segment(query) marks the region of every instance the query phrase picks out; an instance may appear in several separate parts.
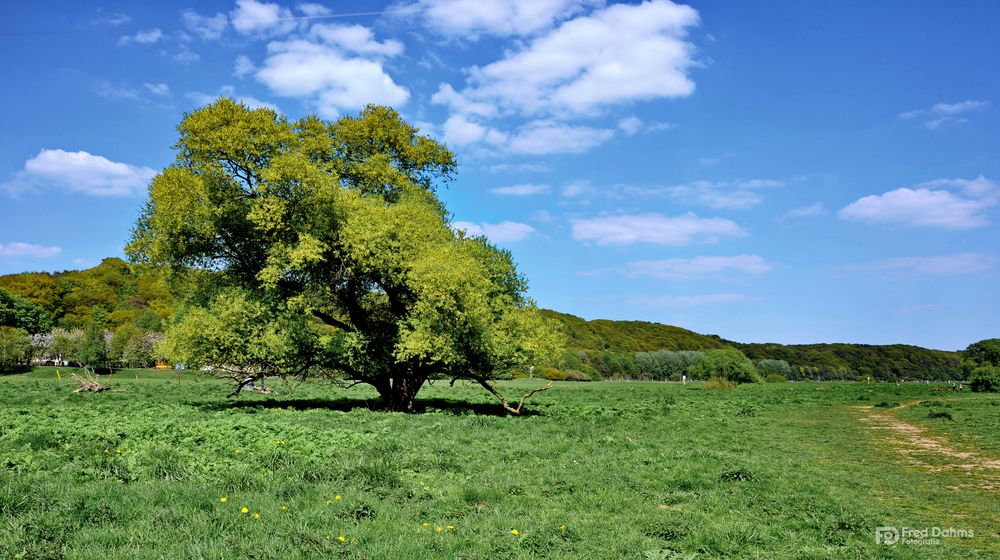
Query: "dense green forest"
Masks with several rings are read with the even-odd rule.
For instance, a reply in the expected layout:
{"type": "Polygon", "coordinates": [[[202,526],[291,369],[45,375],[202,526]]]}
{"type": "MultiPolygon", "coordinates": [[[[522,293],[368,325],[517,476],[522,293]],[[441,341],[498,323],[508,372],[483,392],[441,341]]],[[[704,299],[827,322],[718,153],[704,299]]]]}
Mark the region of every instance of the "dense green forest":
{"type": "MultiPolygon", "coordinates": [[[[822,344],[795,345],[740,343],[668,325],[639,321],[587,320],[557,311],[543,310],[543,314],[566,336],[565,351],[543,369],[549,377],[575,379],[648,378],[635,357],[637,353],[719,350],[729,348],[740,350],[765,373],[761,363],[786,362],[785,376],[792,379],[889,379],[899,377],[926,379],[950,379],[959,374],[961,353],[904,345],[822,344]]],[[[151,333],[161,332],[171,319],[180,300],[178,288],[169,283],[165,271],[133,265],[116,258],[107,258],[100,265],[86,270],[51,273],[25,273],[0,276],[0,293],[35,304],[49,315],[42,323],[50,319],[57,333],[78,331],[98,320],[107,331],[111,341],[117,333],[118,345],[124,348],[131,339],[136,346],[151,333]]]]}
{"type": "Polygon", "coordinates": [[[848,379],[872,377],[879,379],[902,377],[925,379],[950,379],[960,372],[961,353],[904,345],[824,344],[789,345],[773,344],[748,344],[729,341],[714,335],[705,335],[674,326],[638,321],[585,320],[576,316],[545,310],[545,315],[556,322],[567,337],[567,352],[559,368],[582,371],[593,376],[595,372],[603,377],[628,376],[637,372],[634,355],[638,352],[697,350],[701,351],[725,348],[737,348],[755,363],[764,360],[779,360],[787,362],[791,368],[790,378],[817,379],[848,379]],[[624,362],[632,355],[631,365],[624,362]]]}

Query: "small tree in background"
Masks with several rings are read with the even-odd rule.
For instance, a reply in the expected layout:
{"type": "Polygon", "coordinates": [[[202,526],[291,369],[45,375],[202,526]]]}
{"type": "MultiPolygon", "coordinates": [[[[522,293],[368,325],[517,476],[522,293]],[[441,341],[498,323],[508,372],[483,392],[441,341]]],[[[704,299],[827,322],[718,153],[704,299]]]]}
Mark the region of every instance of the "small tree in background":
{"type": "Polygon", "coordinates": [[[693,377],[700,379],[720,378],[735,383],[752,383],[762,381],[753,363],[740,350],[730,349],[719,349],[705,351],[702,358],[691,367],[691,373],[693,377]]]}
{"type": "Polygon", "coordinates": [[[108,339],[104,328],[103,313],[95,313],[83,331],[83,335],[79,343],[78,359],[85,367],[95,371],[109,368],[108,339]]]}
{"type": "Polygon", "coordinates": [[[0,326],[0,372],[7,372],[16,371],[30,364],[32,352],[32,340],[28,332],[22,329],[5,326],[0,326]]]}
{"type": "Polygon", "coordinates": [[[968,381],[970,388],[973,392],[1000,392],[1000,367],[985,365],[973,369],[968,376],[968,381]]]}

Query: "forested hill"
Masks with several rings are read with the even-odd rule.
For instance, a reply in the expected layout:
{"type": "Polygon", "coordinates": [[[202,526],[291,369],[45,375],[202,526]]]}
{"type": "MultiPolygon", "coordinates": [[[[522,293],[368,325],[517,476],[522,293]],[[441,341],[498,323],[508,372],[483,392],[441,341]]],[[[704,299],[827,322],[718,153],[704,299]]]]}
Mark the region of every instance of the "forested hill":
{"type": "Polygon", "coordinates": [[[936,378],[948,378],[960,370],[960,353],[929,349],[910,345],[820,344],[791,345],[730,342],[715,335],[705,335],[670,325],[638,321],[585,320],[579,317],[550,310],[542,310],[546,316],[557,321],[568,340],[568,349],[578,355],[584,363],[598,367],[602,362],[615,361],[620,355],[661,350],[705,350],[729,347],[738,349],[755,361],[763,359],[784,360],[794,368],[803,368],[806,376],[837,377],[850,376],[888,378],[902,375],[936,378]]]}
{"type": "MultiPolygon", "coordinates": [[[[556,365],[564,370],[578,370],[594,377],[630,376],[635,370],[635,352],[707,350],[731,347],[739,349],[754,361],[765,359],[786,361],[804,377],[848,376],[889,378],[901,375],[946,378],[959,370],[960,354],[906,345],[815,344],[804,345],[743,344],[669,325],[639,321],[588,320],[551,310],[542,310],[543,314],[554,321],[567,336],[566,352],[556,365]]],[[[173,315],[178,300],[161,271],[132,266],[117,258],[110,258],[90,269],[57,273],[28,273],[0,276],[0,291],[29,300],[49,312],[53,326],[69,329],[80,329],[97,313],[103,314],[105,327],[111,332],[127,327],[140,332],[160,331],[173,315]]]]}

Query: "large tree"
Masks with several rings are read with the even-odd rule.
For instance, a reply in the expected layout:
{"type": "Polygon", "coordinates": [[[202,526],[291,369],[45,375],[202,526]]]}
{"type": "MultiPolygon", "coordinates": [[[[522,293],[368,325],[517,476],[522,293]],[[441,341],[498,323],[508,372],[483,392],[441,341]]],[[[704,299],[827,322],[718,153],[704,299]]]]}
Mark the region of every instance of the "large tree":
{"type": "Polygon", "coordinates": [[[432,374],[475,381],[502,400],[509,411],[520,410],[494,389],[491,380],[554,353],[558,341],[525,293],[526,281],[516,270],[510,254],[482,239],[454,231],[434,189],[452,179],[457,166],[453,154],[403,121],[393,109],[369,105],[360,115],[327,122],[311,116],[292,123],[268,109],[252,109],[225,98],[185,116],[178,128],[177,161],[154,178],[128,250],[133,260],[171,265],[174,269],[192,271],[204,287],[188,309],[179,313],[163,347],[189,366],[211,366],[239,378],[279,375],[331,374],[375,387],[387,410],[412,411],[416,393],[432,374]]]}

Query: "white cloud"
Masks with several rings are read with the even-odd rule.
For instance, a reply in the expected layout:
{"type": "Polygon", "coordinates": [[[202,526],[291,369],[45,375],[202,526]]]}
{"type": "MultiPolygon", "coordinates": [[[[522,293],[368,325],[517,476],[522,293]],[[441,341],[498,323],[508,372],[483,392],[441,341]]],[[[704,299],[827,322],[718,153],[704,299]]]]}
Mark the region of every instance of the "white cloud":
{"type": "Polygon", "coordinates": [[[256,67],[250,58],[244,55],[238,55],[235,61],[233,75],[238,78],[242,78],[252,73],[256,70],[256,67]]]}
{"type": "Polygon", "coordinates": [[[603,0],[537,0],[521,1],[499,0],[418,0],[412,3],[404,5],[402,9],[419,13],[428,26],[445,35],[466,38],[476,38],[479,34],[496,36],[529,35],[547,29],[557,22],[579,13],[585,6],[603,4],[603,0]]]}
{"type": "Polygon", "coordinates": [[[761,257],[754,255],[740,255],[736,256],[701,256],[689,259],[676,258],[672,259],[633,261],[629,263],[624,270],[625,274],[632,277],[646,276],[656,278],[682,280],[715,277],[723,277],[728,274],[739,273],[757,275],[770,271],[772,267],[761,257]]]}
{"type": "Polygon", "coordinates": [[[487,128],[460,115],[451,115],[443,125],[443,138],[446,143],[457,146],[465,146],[477,142],[484,139],[488,132],[487,128]]]}
{"type": "Polygon", "coordinates": [[[186,47],[182,47],[180,51],[173,56],[173,60],[179,63],[186,65],[196,62],[200,59],[200,55],[186,47]]]}
{"type": "Polygon", "coordinates": [[[504,196],[529,196],[533,195],[546,194],[550,192],[550,186],[543,184],[529,184],[518,184],[494,188],[490,190],[491,193],[504,196]]]}
{"type": "Polygon", "coordinates": [[[367,27],[355,25],[317,24],[312,26],[310,32],[311,36],[341,50],[362,55],[384,56],[388,57],[397,56],[403,53],[404,47],[401,42],[394,40],[379,42],[374,39],[374,33],[367,27]]]}
{"type": "Polygon", "coordinates": [[[599,245],[620,245],[638,243],[645,243],[665,245],[685,245],[697,242],[714,242],[723,237],[744,237],[748,234],[735,223],[727,219],[715,218],[701,218],[691,212],[675,217],[668,217],[655,213],[609,216],[587,219],[572,219],[572,235],[575,240],[595,242],[599,245]]]}
{"type": "Polygon", "coordinates": [[[971,274],[988,271],[994,268],[999,260],[994,256],[985,255],[976,253],[959,253],[959,254],[919,257],[904,257],[884,260],[846,268],[851,271],[875,272],[892,273],[906,275],[941,276],[951,276],[971,274]]]}
{"type": "Polygon", "coordinates": [[[301,3],[296,6],[296,9],[308,17],[314,18],[326,16],[332,14],[332,11],[324,5],[316,3],[301,3]]]}
{"type": "Polygon", "coordinates": [[[276,35],[285,34],[293,30],[297,26],[290,10],[273,3],[259,2],[252,0],[237,0],[237,5],[230,15],[231,23],[236,31],[245,35],[253,34],[276,35]]]}
{"type": "Polygon", "coordinates": [[[490,103],[473,101],[461,94],[455,91],[453,87],[449,84],[440,84],[438,91],[431,97],[431,102],[437,104],[446,105],[453,111],[462,114],[468,114],[486,117],[491,117],[497,113],[497,107],[490,103]]]}
{"type": "Polygon", "coordinates": [[[474,236],[484,236],[495,242],[510,242],[522,240],[535,232],[534,228],[527,224],[509,221],[504,221],[496,224],[483,222],[479,224],[463,221],[455,221],[452,225],[455,230],[463,230],[467,235],[474,236]]]}
{"type": "Polygon", "coordinates": [[[991,101],[966,100],[955,103],[938,103],[933,105],[928,109],[924,109],[909,111],[899,114],[898,118],[905,120],[917,120],[922,121],[922,126],[929,129],[936,129],[945,124],[961,124],[969,121],[964,115],[984,110],[991,105],[991,101]]]}
{"type": "Polygon", "coordinates": [[[265,108],[280,113],[280,109],[274,104],[249,96],[238,95],[234,87],[230,85],[221,86],[219,93],[215,95],[199,92],[189,92],[184,96],[201,106],[211,104],[220,97],[227,97],[247,105],[250,109],[265,108]]]}
{"type": "Polygon", "coordinates": [[[626,298],[624,303],[635,305],[640,305],[656,307],[678,308],[687,307],[694,307],[747,301],[751,299],[744,295],[731,293],[721,293],[719,294],[711,294],[688,296],[673,296],[639,297],[626,298]]]}
{"type": "Polygon", "coordinates": [[[13,180],[0,185],[0,189],[15,194],[25,191],[39,190],[51,186],[96,196],[129,196],[141,192],[156,173],[153,169],[113,161],[84,151],[70,152],[59,149],[43,149],[39,154],[25,163],[23,170],[16,173],[13,180]]]}
{"type": "Polygon", "coordinates": [[[588,114],[607,106],[643,100],[691,95],[695,86],[686,73],[693,64],[694,45],[686,41],[687,29],[698,24],[698,14],[694,9],[665,0],[651,0],[638,5],[618,4],[566,22],[553,31],[533,40],[521,50],[510,52],[502,59],[485,66],[469,68],[468,86],[459,93],[469,102],[486,103],[527,114],[548,113],[559,115],[588,114]]]}
{"type": "Polygon", "coordinates": [[[814,217],[825,215],[827,212],[823,203],[819,202],[813,204],[792,209],[786,212],[782,215],[782,219],[796,219],[814,217]]]}
{"type": "Polygon", "coordinates": [[[626,134],[631,136],[637,133],[642,129],[643,121],[635,116],[630,116],[619,120],[618,125],[619,129],[623,131],[626,134]]]}
{"type": "Polygon", "coordinates": [[[8,243],[0,243],[0,257],[23,257],[44,258],[51,257],[60,253],[62,248],[55,246],[44,246],[21,242],[10,242],[8,243]]]}
{"type": "Polygon", "coordinates": [[[149,83],[147,82],[142,85],[151,93],[158,96],[166,96],[170,94],[170,89],[168,85],[163,83],[149,83]]]}
{"type": "Polygon", "coordinates": [[[761,190],[783,186],[784,182],[771,179],[752,179],[716,182],[700,180],[681,185],[661,186],[614,185],[597,191],[587,183],[572,183],[563,190],[563,196],[572,197],[601,194],[609,198],[632,199],[657,198],[670,198],[691,204],[717,209],[745,209],[756,205],[763,201],[761,190]]]}
{"type": "Polygon", "coordinates": [[[862,221],[872,223],[892,223],[917,226],[938,227],[949,229],[970,229],[985,226],[990,222],[983,213],[1000,200],[1000,185],[981,176],[973,180],[957,179],[941,179],[918,185],[913,188],[901,188],[878,195],[866,196],[852,203],[839,211],[838,216],[843,219],[862,221]],[[957,188],[962,194],[954,193],[957,188]]]}
{"type": "Polygon", "coordinates": [[[196,34],[203,40],[215,40],[220,38],[222,34],[228,26],[228,19],[226,15],[222,13],[218,13],[214,16],[204,16],[192,10],[188,9],[183,11],[181,14],[182,23],[186,29],[196,34]]]}
{"type": "Polygon", "coordinates": [[[163,32],[158,28],[154,28],[148,30],[140,31],[133,35],[119,37],[118,45],[127,45],[134,42],[146,45],[157,43],[164,38],[163,32]]]}
{"type": "Polygon", "coordinates": [[[618,122],[618,128],[629,137],[641,132],[652,132],[672,129],[675,125],[671,123],[657,121],[646,123],[634,115],[620,119],[618,122]]]}
{"type": "Polygon", "coordinates": [[[613,137],[615,131],[608,129],[603,129],[581,126],[574,126],[548,121],[535,121],[524,126],[516,132],[510,142],[509,147],[514,153],[537,155],[560,153],[581,153],[599,145],[613,137]]]}
{"type": "Polygon", "coordinates": [[[569,183],[562,188],[561,195],[564,197],[571,198],[588,197],[598,193],[589,180],[578,180],[569,183]]]}
{"type": "Polygon", "coordinates": [[[116,85],[106,80],[102,80],[95,83],[94,92],[99,96],[114,100],[137,100],[141,99],[140,93],[133,88],[120,84],[116,85]]]}
{"type": "Polygon", "coordinates": [[[294,40],[286,42],[273,42],[268,45],[268,57],[255,75],[258,81],[262,82],[278,95],[311,99],[315,104],[319,113],[326,118],[336,118],[343,109],[359,109],[369,103],[397,106],[404,104],[409,98],[408,90],[396,84],[379,62],[360,58],[347,58],[338,51],[330,47],[302,40],[294,40]]]}
{"type": "Polygon", "coordinates": [[[544,164],[528,163],[518,163],[516,164],[506,163],[490,165],[487,169],[490,173],[505,173],[509,172],[528,173],[544,173],[551,172],[552,168],[544,164]]]}

